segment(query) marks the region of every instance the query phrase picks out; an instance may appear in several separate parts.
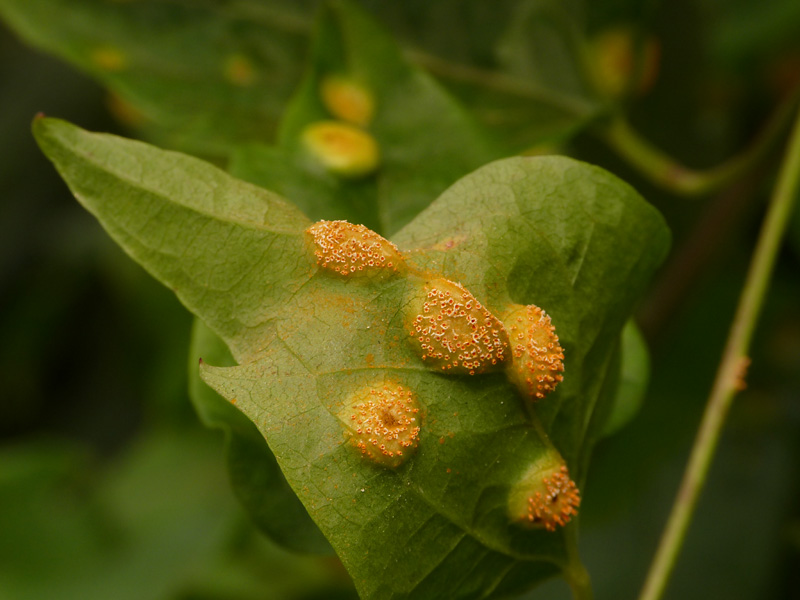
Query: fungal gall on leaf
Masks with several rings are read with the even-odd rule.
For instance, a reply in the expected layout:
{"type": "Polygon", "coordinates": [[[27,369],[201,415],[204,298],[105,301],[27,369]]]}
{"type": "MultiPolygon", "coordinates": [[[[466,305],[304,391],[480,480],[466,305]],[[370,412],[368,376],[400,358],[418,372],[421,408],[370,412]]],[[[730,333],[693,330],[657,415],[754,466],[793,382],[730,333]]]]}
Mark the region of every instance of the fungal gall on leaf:
{"type": "Polygon", "coordinates": [[[312,236],[315,249],[314,254],[318,265],[324,269],[331,270],[341,275],[378,275],[395,273],[403,264],[403,258],[398,248],[392,243],[363,225],[350,223],[343,220],[335,221],[320,221],[310,226],[306,231],[312,236]]]}
{"type": "Polygon", "coordinates": [[[409,305],[408,319],[410,323],[409,332],[414,345],[420,352],[423,360],[444,371],[473,374],[486,372],[503,363],[508,355],[508,336],[502,323],[460,284],[440,277],[427,282],[409,305]]]}
{"type": "Polygon", "coordinates": [[[308,125],[302,132],[302,141],[309,152],[327,171],[346,178],[359,178],[368,175],[376,170],[380,161],[380,154],[378,145],[374,138],[368,133],[351,124],[333,121],[318,121],[308,125]]]}
{"type": "Polygon", "coordinates": [[[544,461],[544,465],[538,463],[532,466],[512,489],[509,498],[509,513],[513,521],[526,527],[543,528],[549,531],[555,531],[557,527],[566,525],[578,512],[581,500],[579,491],[574,481],[570,478],[568,470],[561,458],[550,455],[544,461]]]}
{"type": "Polygon", "coordinates": [[[517,305],[508,313],[504,321],[508,330],[513,358],[507,369],[508,377],[522,393],[535,401],[541,399],[554,390],[563,377],[564,367],[563,363],[564,355],[550,318],[542,309],[534,305],[523,306],[517,305]]]}
{"type": "Polygon", "coordinates": [[[414,393],[408,388],[397,382],[388,381],[364,386],[351,395],[345,402],[343,409],[338,415],[345,427],[351,443],[362,455],[378,465],[391,468],[397,467],[407,460],[417,448],[420,429],[420,409],[414,393]]]}
{"type": "Polygon", "coordinates": [[[369,124],[373,117],[375,109],[374,97],[363,85],[348,77],[340,75],[331,75],[324,78],[320,85],[320,95],[323,103],[328,111],[335,117],[344,121],[363,127],[369,124]]]}

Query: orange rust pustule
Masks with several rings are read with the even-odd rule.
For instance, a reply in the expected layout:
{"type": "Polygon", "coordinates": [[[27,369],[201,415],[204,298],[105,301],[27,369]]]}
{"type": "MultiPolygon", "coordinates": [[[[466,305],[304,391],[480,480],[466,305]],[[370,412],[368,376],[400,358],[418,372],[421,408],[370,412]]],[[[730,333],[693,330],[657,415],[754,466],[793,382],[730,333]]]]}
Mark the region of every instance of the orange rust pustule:
{"type": "Polygon", "coordinates": [[[513,359],[507,370],[510,380],[526,395],[535,401],[541,399],[554,390],[563,379],[564,363],[564,353],[549,316],[537,305],[519,306],[510,312],[504,322],[508,330],[512,351],[513,359]]]}
{"type": "Polygon", "coordinates": [[[339,416],[348,428],[352,444],[364,456],[379,465],[392,468],[396,467],[403,463],[417,448],[420,429],[420,411],[414,392],[399,383],[387,382],[383,384],[365,386],[352,395],[339,416]]]}
{"type": "Polygon", "coordinates": [[[380,148],[375,138],[369,133],[354,125],[338,121],[316,121],[308,124],[301,133],[301,142],[311,157],[329,172],[345,179],[356,179],[365,177],[375,172],[380,164],[380,148]]]}
{"type": "Polygon", "coordinates": [[[335,117],[362,127],[367,126],[372,120],[375,110],[375,102],[374,95],[363,85],[357,81],[348,77],[340,75],[330,75],[322,79],[320,86],[320,95],[323,103],[330,113],[335,117]]]}
{"type": "Polygon", "coordinates": [[[315,247],[314,255],[319,266],[323,268],[346,276],[363,274],[368,275],[387,274],[396,272],[403,263],[402,255],[396,246],[378,234],[364,226],[341,220],[337,221],[319,221],[306,230],[312,237],[315,247]]]}
{"type": "Polygon", "coordinates": [[[567,467],[563,464],[558,470],[542,478],[541,489],[533,492],[527,499],[527,513],[522,519],[534,527],[542,527],[549,531],[555,531],[557,527],[566,525],[576,513],[581,501],[580,493],[574,481],[570,479],[567,467]]]}
{"type": "Polygon", "coordinates": [[[501,322],[466,289],[456,282],[442,278],[429,281],[423,286],[423,293],[410,304],[410,336],[421,353],[422,359],[445,371],[474,374],[488,371],[504,362],[508,356],[508,336],[501,322]]]}

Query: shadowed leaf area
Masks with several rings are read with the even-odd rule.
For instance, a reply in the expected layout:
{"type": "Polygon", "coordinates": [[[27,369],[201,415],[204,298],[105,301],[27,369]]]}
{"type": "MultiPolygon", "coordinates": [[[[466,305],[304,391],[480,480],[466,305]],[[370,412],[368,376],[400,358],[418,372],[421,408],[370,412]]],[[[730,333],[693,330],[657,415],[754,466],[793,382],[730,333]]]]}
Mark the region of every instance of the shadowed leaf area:
{"type": "MultiPolygon", "coordinates": [[[[593,442],[603,431],[615,397],[620,368],[619,335],[641,291],[668,249],[669,234],[659,214],[629,187],[603,170],[564,157],[514,158],[494,162],[460,179],[393,237],[399,258],[391,267],[379,260],[344,275],[321,264],[341,247],[308,232],[312,221],[278,195],[238,180],[200,160],[109,135],[89,133],[62,121],[40,118],[33,124],[36,138],[81,203],[94,214],[117,243],[166,286],[228,346],[235,366],[201,366],[202,378],[251,420],[266,440],[289,486],[342,560],[363,598],[487,598],[521,591],[573,565],[577,520],[553,532],[520,524],[509,503],[525,476],[563,460],[580,488],[593,442]],[[434,366],[411,340],[421,296],[459,288],[438,283],[444,278],[458,284],[500,323],[520,304],[538,304],[551,318],[564,354],[564,379],[548,397],[534,402],[505,375],[512,354],[473,375],[434,366]],[[359,432],[358,419],[392,428],[413,418],[418,431],[387,449],[404,453],[384,461],[358,445],[373,434],[359,432]]],[[[334,262],[372,259],[359,229],[354,241],[334,262]]]]}
{"type": "MultiPolygon", "coordinates": [[[[237,151],[240,144],[272,140],[290,97],[303,76],[309,41],[320,51],[331,41],[319,33],[331,24],[315,27],[315,18],[321,10],[349,13],[366,11],[392,29],[393,34],[422,61],[459,70],[491,60],[492,72],[520,78],[522,90],[487,90],[478,81],[456,82],[451,87],[486,123],[521,145],[563,139],[584,126],[601,108],[585,87],[575,47],[580,41],[569,19],[569,10],[556,2],[495,1],[490,6],[475,0],[432,4],[428,2],[385,3],[366,0],[352,3],[311,0],[239,0],[235,2],[211,0],[139,0],[135,2],[86,0],[0,0],[0,15],[32,45],[58,56],[94,78],[113,92],[110,105],[116,116],[140,135],[166,146],[207,156],[226,157],[237,151]],[[484,49],[497,44],[497,57],[484,49]]],[[[391,98],[398,110],[418,117],[436,110],[413,84],[391,98]]],[[[387,57],[369,37],[370,52],[350,44],[346,57],[364,65],[378,64],[387,57]]],[[[378,78],[388,82],[396,72],[389,61],[378,78]]],[[[421,137],[437,135],[438,128],[418,130],[421,137]]],[[[344,57],[341,53],[328,53],[334,64],[344,57]]],[[[463,154],[469,155],[475,148],[461,145],[463,154]]],[[[359,37],[360,31],[352,29],[345,35],[359,37]]]]}

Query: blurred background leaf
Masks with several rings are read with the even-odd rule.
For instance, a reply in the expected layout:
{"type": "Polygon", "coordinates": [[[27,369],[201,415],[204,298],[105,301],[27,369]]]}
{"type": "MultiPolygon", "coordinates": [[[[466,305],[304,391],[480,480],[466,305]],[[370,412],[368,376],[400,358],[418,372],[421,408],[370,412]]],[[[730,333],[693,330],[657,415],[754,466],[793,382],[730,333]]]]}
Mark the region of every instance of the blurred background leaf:
{"type": "Polygon", "coordinates": [[[510,152],[477,124],[464,108],[427,75],[407,62],[392,39],[365,14],[353,7],[334,5],[320,14],[309,64],[303,83],[288,107],[280,128],[279,149],[256,145],[240,148],[234,155],[230,170],[234,175],[280,193],[299,205],[311,219],[347,219],[364,224],[388,237],[396,232],[461,176],[510,152]],[[302,142],[303,131],[311,124],[336,118],[322,100],[321,91],[326,80],[333,76],[344,76],[361,85],[375,106],[375,114],[363,129],[377,141],[380,157],[374,175],[352,180],[328,172],[311,156],[302,142]]]}
{"type": "Polygon", "coordinates": [[[285,102],[299,79],[307,41],[309,7],[317,2],[222,2],[211,0],[192,2],[152,0],[125,2],[89,0],[2,0],[0,14],[31,42],[64,58],[109,87],[114,92],[112,108],[127,122],[165,145],[209,155],[225,155],[236,142],[271,138],[285,102]]]}
{"type": "Polygon", "coordinates": [[[650,362],[648,348],[641,332],[633,321],[628,321],[622,331],[621,344],[621,358],[619,380],[614,399],[609,412],[605,417],[600,435],[604,437],[614,434],[630,422],[638,412],[645,397],[650,374],[650,362]]]}

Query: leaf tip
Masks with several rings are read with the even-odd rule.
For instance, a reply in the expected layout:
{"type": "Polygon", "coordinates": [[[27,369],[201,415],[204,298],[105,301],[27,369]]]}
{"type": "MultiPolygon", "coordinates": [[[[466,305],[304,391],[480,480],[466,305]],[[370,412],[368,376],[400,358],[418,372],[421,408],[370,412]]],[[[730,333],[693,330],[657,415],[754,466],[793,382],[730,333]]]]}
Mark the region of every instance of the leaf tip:
{"type": "Polygon", "coordinates": [[[41,149],[52,159],[51,152],[47,150],[59,135],[72,130],[80,130],[77,126],[61,119],[46,116],[43,112],[38,112],[34,117],[32,123],[32,132],[41,149]],[[62,131],[57,131],[58,127],[62,131]]]}
{"type": "Polygon", "coordinates": [[[46,116],[44,112],[40,111],[34,115],[31,125],[32,131],[34,135],[37,139],[47,121],[51,120],[46,116]]]}

